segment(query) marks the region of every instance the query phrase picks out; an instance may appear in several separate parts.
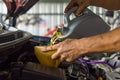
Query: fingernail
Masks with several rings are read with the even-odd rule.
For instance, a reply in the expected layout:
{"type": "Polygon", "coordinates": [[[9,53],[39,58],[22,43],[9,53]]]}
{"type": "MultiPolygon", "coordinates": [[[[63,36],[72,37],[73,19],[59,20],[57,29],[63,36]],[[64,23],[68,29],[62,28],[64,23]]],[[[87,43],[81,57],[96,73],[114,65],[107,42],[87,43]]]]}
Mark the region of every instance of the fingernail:
{"type": "Polygon", "coordinates": [[[64,12],[67,12],[69,10],[67,9],[66,8],[64,12]]]}
{"type": "Polygon", "coordinates": [[[67,10],[68,10],[68,8],[64,9],[67,10]]]}
{"type": "Polygon", "coordinates": [[[79,16],[79,14],[77,13],[74,15],[79,16]]]}
{"type": "Polygon", "coordinates": [[[55,60],[53,59],[55,59],[53,55],[52,54],[51,59],[55,60]]]}
{"type": "Polygon", "coordinates": [[[72,62],[72,60],[70,59],[66,59],[67,62],[72,62]]]}

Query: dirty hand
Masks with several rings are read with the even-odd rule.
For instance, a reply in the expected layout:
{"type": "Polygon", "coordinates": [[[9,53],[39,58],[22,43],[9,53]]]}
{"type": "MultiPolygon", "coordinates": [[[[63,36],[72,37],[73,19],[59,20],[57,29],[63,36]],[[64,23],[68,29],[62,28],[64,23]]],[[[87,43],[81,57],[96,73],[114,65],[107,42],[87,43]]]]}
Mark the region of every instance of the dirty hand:
{"type": "Polygon", "coordinates": [[[78,58],[85,53],[86,53],[86,50],[84,50],[84,45],[83,47],[84,43],[83,44],[78,41],[80,40],[76,39],[68,39],[64,41],[57,44],[53,46],[42,47],[41,49],[42,51],[57,50],[57,52],[52,55],[52,59],[60,59],[61,61],[66,60],[64,61],[70,62],[78,58]]]}
{"type": "Polygon", "coordinates": [[[75,12],[76,17],[77,16],[87,7],[91,4],[92,4],[92,1],[94,0],[71,0],[67,7],[66,6],[65,13],[69,11],[69,10],[75,6],[78,6],[78,8],[75,12]]]}

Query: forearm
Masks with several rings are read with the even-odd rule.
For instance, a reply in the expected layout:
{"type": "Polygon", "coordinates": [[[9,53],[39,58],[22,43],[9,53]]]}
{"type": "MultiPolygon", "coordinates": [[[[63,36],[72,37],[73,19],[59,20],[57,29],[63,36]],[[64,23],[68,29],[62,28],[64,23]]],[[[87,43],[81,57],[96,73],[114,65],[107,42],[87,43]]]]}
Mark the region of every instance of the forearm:
{"type": "Polygon", "coordinates": [[[93,0],[92,4],[90,5],[94,6],[101,7],[105,8],[109,10],[120,10],[120,0],[93,0]]]}
{"type": "MultiPolygon", "coordinates": [[[[112,31],[102,34],[99,35],[86,38],[83,38],[83,44],[87,43],[86,44],[86,46],[82,46],[85,48],[87,54],[88,53],[92,53],[96,52],[94,53],[99,52],[97,53],[102,52],[109,52],[120,51],[120,28],[116,29],[112,31]]],[[[81,41],[81,40],[82,39],[78,40],[81,41]]]]}

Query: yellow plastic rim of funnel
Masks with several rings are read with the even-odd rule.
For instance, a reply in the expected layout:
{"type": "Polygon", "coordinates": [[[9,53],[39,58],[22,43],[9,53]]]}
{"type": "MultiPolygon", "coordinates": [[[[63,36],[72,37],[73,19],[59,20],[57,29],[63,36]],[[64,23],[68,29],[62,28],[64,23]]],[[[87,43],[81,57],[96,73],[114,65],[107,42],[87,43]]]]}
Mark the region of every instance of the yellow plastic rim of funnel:
{"type": "Polygon", "coordinates": [[[55,50],[44,52],[42,52],[41,49],[42,46],[35,46],[34,50],[35,52],[35,54],[37,58],[40,63],[40,64],[51,67],[58,67],[60,63],[60,60],[59,59],[55,60],[52,60],[51,58],[52,54],[53,54],[57,51],[55,50]]]}

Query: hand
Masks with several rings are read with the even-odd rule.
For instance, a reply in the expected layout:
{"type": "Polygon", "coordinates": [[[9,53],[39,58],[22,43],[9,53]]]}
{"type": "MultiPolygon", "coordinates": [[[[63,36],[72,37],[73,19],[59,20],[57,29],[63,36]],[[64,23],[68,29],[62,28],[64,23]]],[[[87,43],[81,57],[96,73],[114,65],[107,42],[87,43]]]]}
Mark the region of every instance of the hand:
{"type": "Polygon", "coordinates": [[[92,4],[92,1],[94,0],[71,0],[71,1],[68,5],[65,10],[65,13],[69,11],[69,10],[75,6],[78,6],[78,8],[75,12],[76,17],[77,16],[80,15],[81,12],[87,7],[91,4],[92,4]]]}
{"type": "Polygon", "coordinates": [[[61,61],[66,60],[68,62],[70,62],[78,58],[85,53],[87,53],[85,51],[87,50],[83,50],[86,48],[82,46],[84,44],[80,44],[79,40],[75,39],[68,39],[60,43],[53,46],[42,47],[41,49],[42,51],[57,50],[57,52],[53,54],[51,58],[54,59],[58,59],[59,57],[61,61]]]}

